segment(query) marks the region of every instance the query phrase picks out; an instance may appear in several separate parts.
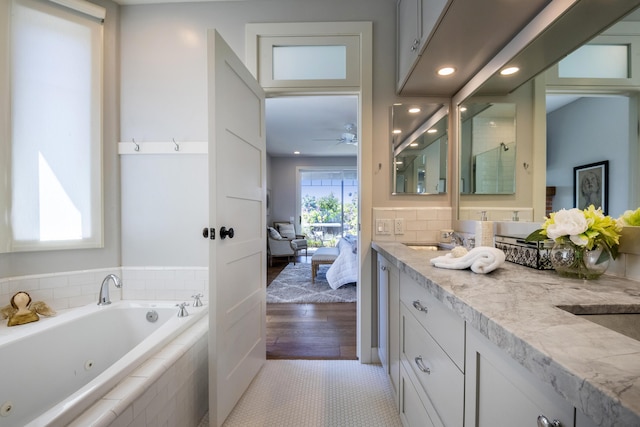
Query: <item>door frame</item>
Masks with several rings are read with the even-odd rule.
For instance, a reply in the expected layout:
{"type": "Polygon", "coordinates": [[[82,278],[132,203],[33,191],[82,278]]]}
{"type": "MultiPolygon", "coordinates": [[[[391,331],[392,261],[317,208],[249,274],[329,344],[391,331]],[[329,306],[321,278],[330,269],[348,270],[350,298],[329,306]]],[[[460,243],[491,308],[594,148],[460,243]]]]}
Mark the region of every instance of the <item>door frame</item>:
{"type": "Polygon", "coordinates": [[[357,160],[359,205],[358,210],[358,254],[359,276],[357,311],[357,355],[361,363],[374,363],[377,359],[377,349],[373,347],[373,328],[372,253],[371,245],[372,237],[372,162],[373,155],[372,142],[373,102],[373,46],[372,42],[373,26],[372,22],[355,22],[267,23],[245,25],[245,64],[257,79],[259,66],[259,42],[261,36],[272,36],[292,37],[296,36],[319,37],[342,35],[354,35],[359,37],[360,65],[358,85],[353,87],[336,87],[300,86],[293,88],[275,88],[263,87],[269,96],[328,94],[358,94],[359,139],[357,160]]]}

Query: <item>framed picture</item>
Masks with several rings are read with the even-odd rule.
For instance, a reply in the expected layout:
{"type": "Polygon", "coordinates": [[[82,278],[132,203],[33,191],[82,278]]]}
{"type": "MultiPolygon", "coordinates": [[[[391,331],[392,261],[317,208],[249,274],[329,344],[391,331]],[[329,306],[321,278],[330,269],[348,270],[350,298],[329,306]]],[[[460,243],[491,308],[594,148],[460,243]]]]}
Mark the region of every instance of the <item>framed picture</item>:
{"type": "Polygon", "coordinates": [[[600,162],[574,167],[574,207],[581,209],[585,209],[593,204],[597,208],[601,207],[605,215],[608,209],[607,201],[608,191],[608,160],[600,162]]]}

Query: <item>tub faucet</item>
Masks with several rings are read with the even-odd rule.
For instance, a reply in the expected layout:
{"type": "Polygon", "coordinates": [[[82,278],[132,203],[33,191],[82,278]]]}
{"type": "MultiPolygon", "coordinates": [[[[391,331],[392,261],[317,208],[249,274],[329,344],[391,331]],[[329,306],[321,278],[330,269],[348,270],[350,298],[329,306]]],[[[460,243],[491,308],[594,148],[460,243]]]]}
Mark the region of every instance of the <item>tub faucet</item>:
{"type": "Polygon", "coordinates": [[[116,288],[122,288],[122,283],[119,277],[114,274],[108,274],[102,282],[100,290],[98,305],[107,305],[111,304],[109,293],[109,280],[113,281],[116,288]]]}
{"type": "Polygon", "coordinates": [[[186,309],[186,306],[189,305],[185,302],[178,304],[175,305],[178,307],[179,307],[179,311],[177,315],[179,317],[185,317],[189,315],[189,314],[186,309]]]}

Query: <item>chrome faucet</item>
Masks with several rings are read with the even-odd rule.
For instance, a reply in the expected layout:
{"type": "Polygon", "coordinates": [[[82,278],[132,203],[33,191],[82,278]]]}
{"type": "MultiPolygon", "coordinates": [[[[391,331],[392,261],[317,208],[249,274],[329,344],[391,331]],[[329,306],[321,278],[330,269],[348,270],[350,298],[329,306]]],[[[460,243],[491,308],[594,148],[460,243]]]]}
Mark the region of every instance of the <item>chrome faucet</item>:
{"type": "Polygon", "coordinates": [[[464,237],[459,234],[455,232],[452,232],[451,235],[451,240],[453,244],[465,247],[466,245],[466,240],[464,237]]]}
{"type": "Polygon", "coordinates": [[[98,305],[107,305],[111,304],[109,293],[109,280],[113,281],[116,288],[122,288],[122,283],[120,278],[114,274],[108,274],[102,282],[100,290],[98,305]]]}

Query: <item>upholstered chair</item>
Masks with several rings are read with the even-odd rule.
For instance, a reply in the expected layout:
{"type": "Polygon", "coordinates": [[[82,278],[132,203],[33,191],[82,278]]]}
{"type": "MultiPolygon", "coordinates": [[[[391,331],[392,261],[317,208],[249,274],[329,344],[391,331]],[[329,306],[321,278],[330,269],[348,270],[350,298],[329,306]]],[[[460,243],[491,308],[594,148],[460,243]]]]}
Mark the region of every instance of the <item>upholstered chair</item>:
{"type": "Polygon", "coordinates": [[[307,257],[307,242],[304,235],[300,235],[296,234],[293,224],[286,222],[274,222],[275,229],[270,227],[269,226],[267,235],[269,262],[271,266],[273,257],[293,256],[294,257],[293,261],[295,266],[295,257],[299,251],[304,250],[307,257]]]}

